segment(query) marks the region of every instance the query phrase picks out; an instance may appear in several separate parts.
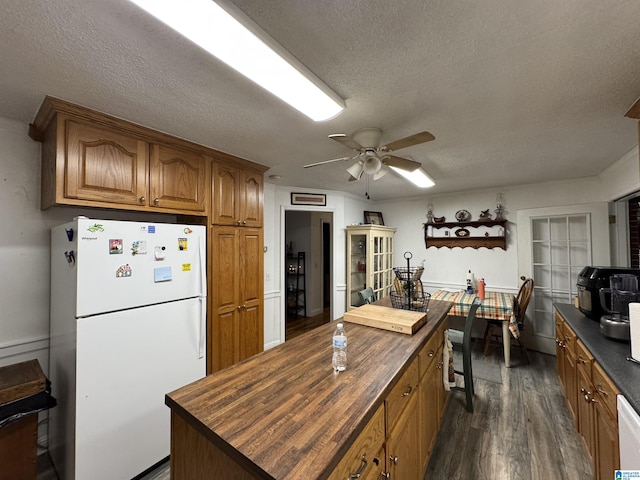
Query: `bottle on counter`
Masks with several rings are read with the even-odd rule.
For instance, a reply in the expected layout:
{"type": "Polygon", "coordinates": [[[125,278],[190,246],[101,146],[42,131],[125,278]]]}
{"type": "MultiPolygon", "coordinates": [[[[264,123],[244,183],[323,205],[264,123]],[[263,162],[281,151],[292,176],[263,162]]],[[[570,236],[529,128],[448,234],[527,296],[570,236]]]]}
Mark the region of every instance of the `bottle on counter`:
{"type": "Polygon", "coordinates": [[[478,297],[482,300],[486,299],[485,298],[485,286],[486,286],[484,278],[483,279],[482,277],[478,283],[478,297]]]}
{"type": "Polygon", "coordinates": [[[338,323],[334,332],[333,337],[333,367],[335,371],[343,371],[346,369],[347,359],[347,337],[342,323],[338,323]]]}
{"type": "Polygon", "coordinates": [[[467,275],[466,282],[466,293],[471,294],[475,293],[474,292],[473,279],[473,275],[471,271],[472,270],[469,270],[467,275]]]}

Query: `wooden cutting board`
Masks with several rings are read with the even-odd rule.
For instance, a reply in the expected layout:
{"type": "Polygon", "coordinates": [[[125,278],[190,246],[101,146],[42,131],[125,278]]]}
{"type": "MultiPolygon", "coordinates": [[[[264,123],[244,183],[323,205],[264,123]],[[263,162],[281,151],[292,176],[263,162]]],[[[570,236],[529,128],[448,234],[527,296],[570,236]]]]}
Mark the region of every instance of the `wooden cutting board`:
{"type": "Polygon", "coordinates": [[[412,335],[422,327],[427,322],[427,313],[392,308],[378,305],[367,304],[344,313],[344,321],[391,331],[412,335]]]}

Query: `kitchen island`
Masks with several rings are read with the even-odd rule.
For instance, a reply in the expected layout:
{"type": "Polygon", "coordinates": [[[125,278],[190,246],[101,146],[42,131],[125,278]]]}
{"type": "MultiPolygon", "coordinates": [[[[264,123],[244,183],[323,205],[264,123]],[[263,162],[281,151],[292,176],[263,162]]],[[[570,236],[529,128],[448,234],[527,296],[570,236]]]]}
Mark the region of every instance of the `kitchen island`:
{"type": "MultiPolygon", "coordinates": [[[[332,352],[331,339],[336,322],[331,322],[264,352],[168,394],[165,403],[171,408],[171,472],[173,480],[219,478],[248,479],[327,479],[373,417],[378,417],[387,397],[398,389],[393,387],[414,368],[426,348],[435,343],[434,332],[442,332],[451,302],[432,301],[430,306],[426,324],[412,336],[349,323],[345,324],[348,337],[348,363],[346,371],[339,373],[333,371],[331,363],[332,352]]],[[[410,388],[400,396],[413,399],[410,388]]],[[[434,357],[431,349],[427,356],[434,357]]]]}

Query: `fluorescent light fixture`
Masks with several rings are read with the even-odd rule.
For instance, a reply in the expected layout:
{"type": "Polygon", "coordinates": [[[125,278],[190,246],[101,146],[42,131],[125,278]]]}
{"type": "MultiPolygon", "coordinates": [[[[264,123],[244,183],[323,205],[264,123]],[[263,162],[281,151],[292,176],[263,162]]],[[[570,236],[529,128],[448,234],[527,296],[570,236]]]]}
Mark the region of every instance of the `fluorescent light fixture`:
{"type": "Polygon", "coordinates": [[[435,182],[427,175],[423,168],[419,168],[411,172],[391,166],[390,167],[393,171],[398,174],[405,178],[417,186],[421,188],[428,188],[434,186],[435,182]]]}
{"type": "Polygon", "coordinates": [[[225,1],[217,0],[130,0],[237,71],[315,121],[327,120],[336,116],[346,107],[344,101],[309,70],[235,6],[225,1]]]}

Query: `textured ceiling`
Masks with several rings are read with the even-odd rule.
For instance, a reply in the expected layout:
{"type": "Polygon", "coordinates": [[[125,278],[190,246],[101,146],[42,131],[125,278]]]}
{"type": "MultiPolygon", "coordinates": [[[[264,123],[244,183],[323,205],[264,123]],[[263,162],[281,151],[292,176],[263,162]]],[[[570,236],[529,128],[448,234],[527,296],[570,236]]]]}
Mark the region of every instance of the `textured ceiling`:
{"type": "Polygon", "coordinates": [[[581,0],[514,2],[510,0],[395,0],[234,0],[235,4],[346,101],[346,111],[331,121],[315,123],[237,74],[125,0],[13,0],[0,4],[0,115],[30,123],[45,95],[52,95],[188,139],[271,167],[267,174],[281,175],[280,185],[347,191],[363,196],[367,182],[347,182],[348,161],[303,170],[302,165],[347,155],[349,151],[326,137],[332,133],[350,133],[363,126],[383,129],[383,143],[427,129],[437,140],[395,152],[421,162],[438,185],[427,191],[418,189],[391,173],[369,185],[368,192],[376,200],[596,175],[637,145],[636,122],[623,115],[640,95],[640,1],[581,0]]]}

